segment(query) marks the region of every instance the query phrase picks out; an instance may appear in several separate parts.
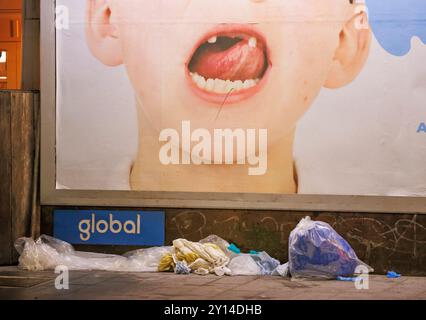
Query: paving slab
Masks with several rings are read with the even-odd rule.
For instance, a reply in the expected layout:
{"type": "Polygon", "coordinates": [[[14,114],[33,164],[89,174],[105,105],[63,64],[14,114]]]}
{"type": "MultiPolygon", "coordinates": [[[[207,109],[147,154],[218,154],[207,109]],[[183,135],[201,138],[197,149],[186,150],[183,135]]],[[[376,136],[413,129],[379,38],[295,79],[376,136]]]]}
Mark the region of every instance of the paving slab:
{"type": "Polygon", "coordinates": [[[55,280],[58,275],[52,271],[34,272],[22,271],[15,267],[0,267],[0,299],[49,300],[68,300],[72,299],[87,300],[125,299],[132,300],[196,300],[200,299],[211,300],[342,300],[350,299],[361,300],[413,300],[417,299],[426,300],[426,277],[402,277],[398,279],[389,279],[381,275],[370,275],[368,283],[368,289],[358,290],[353,282],[332,281],[295,280],[286,278],[267,276],[253,276],[219,277],[212,275],[205,276],[193,275],[177,275],[170,273],[127,273],[96,271],[69,271],[69,290],[56,290],[55,285],[55,280]]]}

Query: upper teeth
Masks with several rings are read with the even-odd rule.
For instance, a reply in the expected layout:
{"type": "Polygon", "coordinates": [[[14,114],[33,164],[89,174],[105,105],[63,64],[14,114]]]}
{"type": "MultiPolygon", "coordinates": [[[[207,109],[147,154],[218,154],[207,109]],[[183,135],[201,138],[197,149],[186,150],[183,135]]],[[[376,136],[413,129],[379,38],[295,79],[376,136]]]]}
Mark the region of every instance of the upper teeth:
{"type": "Polygon", "coordinates": [[[259,81],[259,79],[249,79],[244,81],[240,80],[233,81],[229,80],[215,79],[209,79],[211,78],[206,79],[200,75],[196,73],[191,73],[192,79],[196,85],[200,88],[210,92],[216,92],[214,93],[224,94],[250,88],[256,85],[259,81]]]}
{"type": "Polygon", "coordinates": [[[249,46],[252,48],[256,48],[257,44],[257,39],[253,37],[251,37],[248,42],[249,46]]]}
{"type": "MultiPolygon", "coordinates": [[[[250,37],[248,41],[248,45],[252,48],[256,48],[257,46],[257,39],[254,37],[250,37]]],[[[208,43],[213,44],[217,42],[217,36],[213,36],[207,40],[208,43]]]]}
{"type": "Polygon", "coordinates": [[[208,39],[208,43],[212,44],[216,43],[217,40],[217,36],[214,36],[208,39]]]}

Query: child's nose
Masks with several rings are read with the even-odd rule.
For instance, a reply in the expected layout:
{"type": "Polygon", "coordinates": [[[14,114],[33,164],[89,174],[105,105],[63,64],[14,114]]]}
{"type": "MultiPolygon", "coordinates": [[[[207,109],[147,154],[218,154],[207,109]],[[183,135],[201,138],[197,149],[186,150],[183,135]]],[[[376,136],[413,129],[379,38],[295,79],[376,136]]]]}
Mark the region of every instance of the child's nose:
{"type": "Polygon", "coordinates": [[[251,0],[249,1],[256,2],[263,2],[267,0],[251,0]]]}

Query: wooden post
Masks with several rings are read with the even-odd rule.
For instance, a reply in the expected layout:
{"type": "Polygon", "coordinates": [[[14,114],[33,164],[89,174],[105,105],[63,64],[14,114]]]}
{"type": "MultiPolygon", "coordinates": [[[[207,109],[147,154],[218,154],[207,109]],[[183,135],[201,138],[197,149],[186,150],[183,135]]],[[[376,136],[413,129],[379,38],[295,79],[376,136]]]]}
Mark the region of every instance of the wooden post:
{"type": "Polygon", "coordinates": [[[23,236],[31,236],[31,230],[32,220],[37,220],[37,213],[39,209],[33,210],[33,199],[34,179],[38,179],[34,173],[35,167],[34,163],[36,147],[36,135],[37,121],[39,114],[39,96],[38,92],[0,91],[0,240],[0,264],[10,264],[16,262],[18,256],[14,249],[13,244],[16,239],[23,236]],[[34,219],[31,218],[34,213],[34,219]]]}
{"type": "Polygon", "coordinates": [[[10,95],[9,93],[0,91],[0,265],[11,264],[12,262],[12,248],[11,243],[12,235],[11,194],[11,124],[11,112],[10,95]]]}

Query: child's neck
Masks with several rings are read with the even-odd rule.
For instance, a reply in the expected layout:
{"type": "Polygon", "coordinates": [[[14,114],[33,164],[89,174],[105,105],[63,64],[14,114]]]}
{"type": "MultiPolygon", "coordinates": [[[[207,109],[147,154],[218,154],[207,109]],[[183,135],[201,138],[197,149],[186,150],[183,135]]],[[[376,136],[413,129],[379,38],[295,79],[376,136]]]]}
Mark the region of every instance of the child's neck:
{"type": "Polygon", "coordinates": [[[163,165],[159,159],[159,152],[166,142],[159,142],[159,132],[153,129],[140,107],[138,105],[139,139],[139,151],[131,172],[130,181],[132,190],[155,191],[198,192],[224,192],[247,193],[278,193],[289,194],[298,192],[294,169],[292,152],[294,136],[294,131],[289,135],[283,138],[272,148],[268,148],[267,169],[265,175],[253,176],[248,175],[249,164],[197,165],[193,164],[179,165],[163,165]]]}

